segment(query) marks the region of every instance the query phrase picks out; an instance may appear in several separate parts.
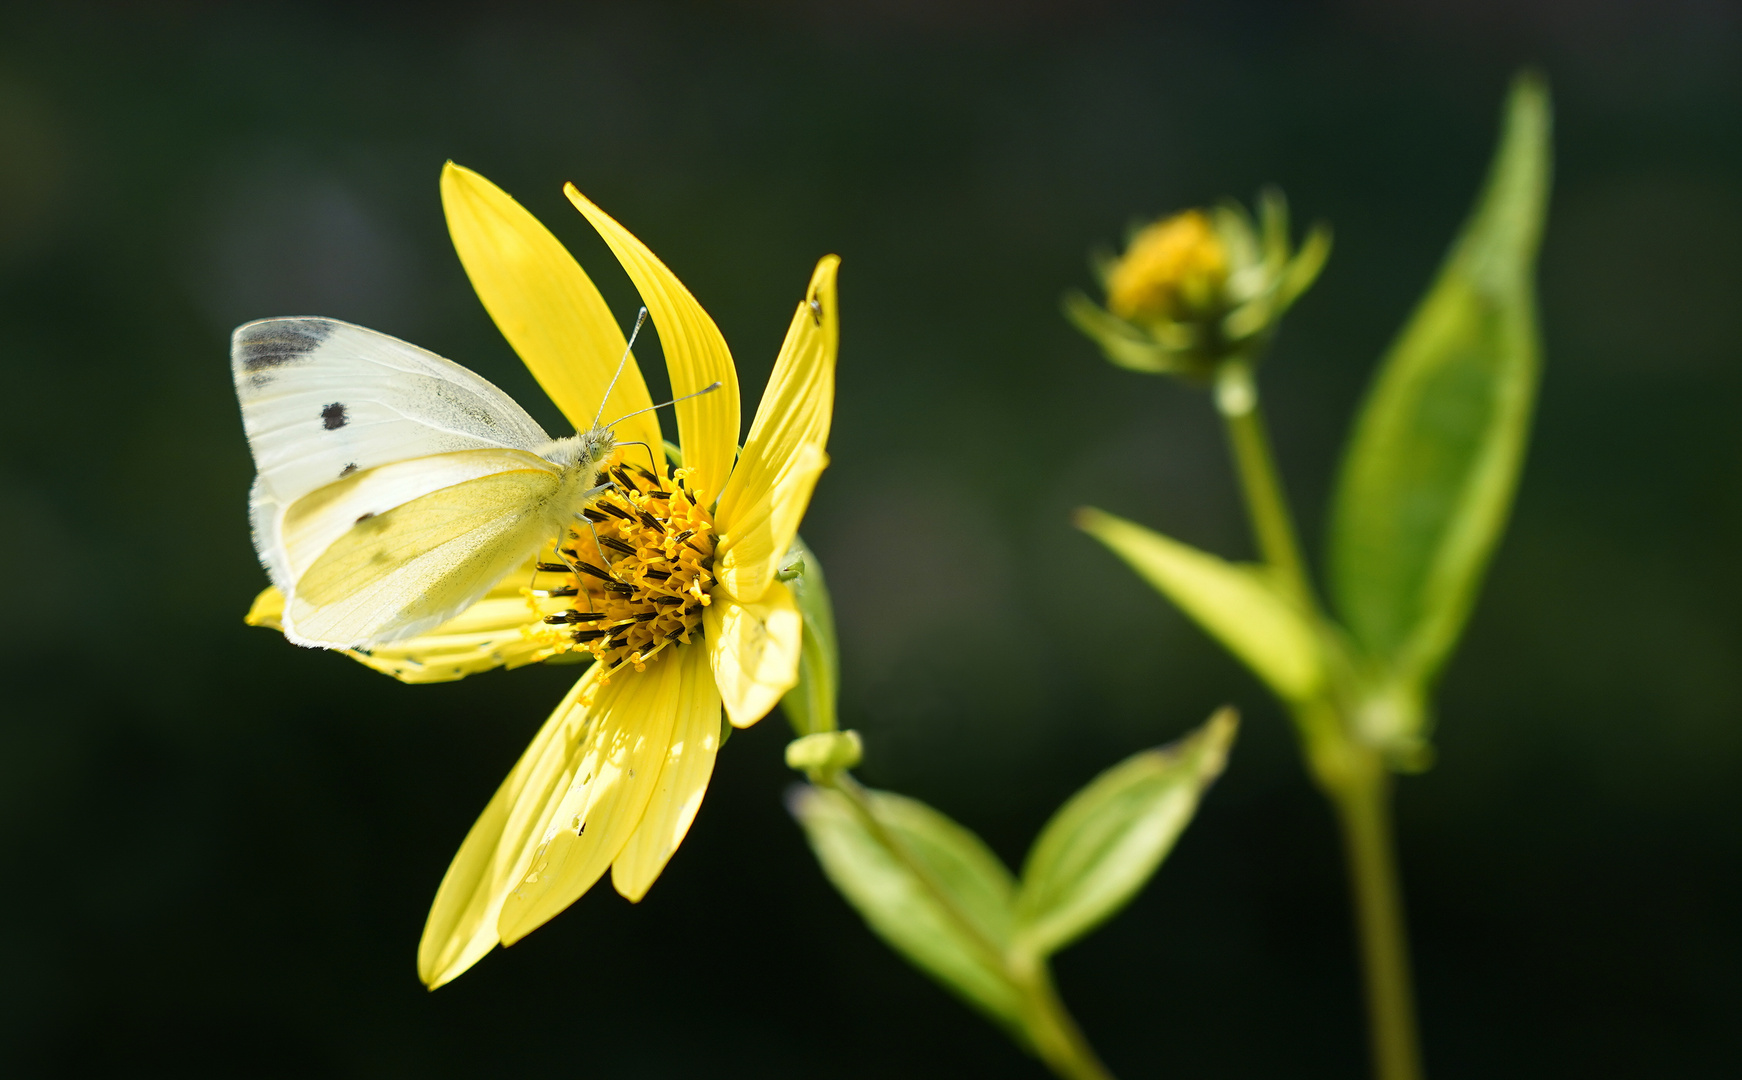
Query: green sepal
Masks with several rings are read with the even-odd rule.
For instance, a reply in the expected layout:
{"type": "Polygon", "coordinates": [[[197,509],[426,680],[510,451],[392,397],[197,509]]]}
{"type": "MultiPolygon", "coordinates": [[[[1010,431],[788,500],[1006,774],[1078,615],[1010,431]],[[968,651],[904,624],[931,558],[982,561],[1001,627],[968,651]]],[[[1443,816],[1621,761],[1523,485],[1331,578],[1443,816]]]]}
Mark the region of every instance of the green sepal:
{"type": "Polygon", "coordinates": [[[797,684],[783,696],[781,704],[796,735],[802,736],[836,730],[838,726],[837,702],[839,682],[839,653],[830,598],[820,563],[800,537],[795,537],[780,567],[798,572],[785,581],[801,613],[803,631],[797,684]]]}
{"type": "Polygon", "coordinates": [[[1115,365],[1140,373],[1157,374],[1179,373],[1187,368],[1176,351],[1162,347],[1133,325],[1111,314],[1080,292],[1073,291],[1066,294],[1063,300],[1063,311],[1069,321],[1100,347],[1105,357],[1115,365]]]}
{"type": "Polygon", "coordinates": [[[1539,350],[1534,275],[1550,180],[1550,103],[1542,79],[1528,74],[1516,80],[1504,110],[1503,129],[1484,191],[1430,288],[1384,359],[1353,431],[1333,501],[1328,551],[1330,595],[1365,660],[1369,700],[1356,705],[1357,724],[1370,742],[1418,757],[1425,752],[1426,710],[1420,704],[1457,642],[1507,518],[1523,461],[1539,375],[1539,350]]]}
{"type": "Polygon", "coordinates": [[[1198,729],[1169,746],[1141,752],[1106,770],[1068,800],[1046,824],[1027,857],[1015,903],[1015,951],[1043,958],[1070,944],[1123,908],[1153,875],[1191,819],[1205,790],[1221,773],[1238,726],[1237,712],[1223,707],[1198,729]]]}
{"type": "Polygon", "coordinates": [[[877,935],[918,968],[1023,1041],[1019,993],[1005,973],[1004,958],[1010,942],[1015,883],[1008,870],[975,834],[923,803],[890,793],[858,789],[863,805],[842,790],[799,785],[789,794],[788,807],[803,829],[827,876],[877,935]],[[906,857],[895,858],[874,830],[906,857]],[[948,907],[934,898],[935,893],[950,898],[948,907]]]}

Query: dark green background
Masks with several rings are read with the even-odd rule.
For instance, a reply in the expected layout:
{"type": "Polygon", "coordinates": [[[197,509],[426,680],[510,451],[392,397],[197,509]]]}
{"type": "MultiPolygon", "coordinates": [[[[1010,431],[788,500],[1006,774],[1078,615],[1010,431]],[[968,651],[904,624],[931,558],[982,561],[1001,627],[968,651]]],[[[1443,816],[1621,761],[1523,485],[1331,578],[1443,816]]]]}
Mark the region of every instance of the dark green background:
{"type": "Polygon", "coordinates": [[[627,322],[636,300],[602,246],[559,194],[571,179],[660,253],[712,313],[735,348],[750,407],[816,256],[841,253],[843,337],[833,459],[804,530],[834,582],[845,650],[845,719],[867,736],[866,781],[923,797],[979,830],[1013,862],[1053,806],[1099,769],[1236,701],[1249,719],[1226,776],[1169,862],[1133,907],[1058,962],[1065,998],[1123,1077],[1359,1076],[1365,1055],[1336,838],[1276,708],[1238,667],[1065,520],[1088,501],[1234,557],[1250,553],[1218,429],[1198,392],[1109,368],[1057,315],[1060,291],[1088,283],[1084,254],[1130,219],[1280,182],[1301,217],[1333,221],[1338,244],[1323,280],[1295,310],[1263,376],[1286,472],[1312,547],[1341,438],[1372,363],[1429,277],[1478,185],[1507,79],[1520,62],[1540,62],[1557,92],[1558,177],[1541,270],[1549,366],[1520,507],[1441,698],[1438,767],[1400,786],[1402,858],[1416,942],[1426,1055],[1433,1076],[1722,1076],[1740,1055],[1742,595],[1736,296],[1742,293],[1742,18],[1716,2],[1116,3],[889,3],[331,8],[202,4],[12,5],[0,12],[0,586],[0,927],[0,1070],[12,1075],[1040,1076],[1039,1067],[877,943],[823,881],[784,809],[781,717],[732,739],[691,837],[639,907],[600,888],[535,936],[431,996],[414,979],[413,952],[429,899],[459,839],[575,669],[492,673],[450,686],[408,687],[239,622],[262,578],[246,536],[248,458],[227,373],[228,331],[252,317],[314,313],[357,321],[435,349],[498,381],[554,430],[557,418],[475,301],[445,236],[436,179],[450,156],[513,192],[572,246],[627,322]]]}

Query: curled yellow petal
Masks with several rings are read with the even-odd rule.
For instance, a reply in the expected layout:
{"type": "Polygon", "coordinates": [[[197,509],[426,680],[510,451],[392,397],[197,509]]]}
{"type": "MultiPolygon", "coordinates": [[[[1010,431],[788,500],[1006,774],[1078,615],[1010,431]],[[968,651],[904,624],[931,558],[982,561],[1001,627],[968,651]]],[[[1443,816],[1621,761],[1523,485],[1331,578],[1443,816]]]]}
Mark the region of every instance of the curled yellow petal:
{"type": "MultiPolygon", "coordinates": [[[[442,198],[452,240],[476,292],[499,329],[576,430],[585,430],[600,412],[600,399],[618,366],[626,345],[623,331],[589,277],[550,232],[512,198],[477,173],[449,161],[441,177],[442,198]]],[[[652,403],[634,358],[628,360],[601,417],[604,422],[649,407],[652,403]]],[[[654,448],[661,446],[657,415],[647,412],[627,420],[616,431],[620,441],[641,441],[654,448]]]]}
{"type": "Polygon", "coordinates": [[[719,557],[720,578],[739,600],[756,600],[773,576],[796,531],[825,458],[819,452],[826,446],[832,414],[839,325],[836,298],[837,257],[832,255],[820,260],[797,308],[737,465],[720,498],[716,518],[723,536],[719,557]]]}
{"type": "Polygon", "coordinates": [[[721,388],[674,405],[685,467],[690,471],[689,484],[706,506],[719,495],[734,462],[740,422],[739,386],[730,353],[718,327],[680,281],[646,246],[570,184],[564,187],[569,199],[599,232],[621,262],[650,312],[666,359],[673,396],[681,398],[719,381],[721,388]]]}
{"type": "Polygon", "coordinates": [[[780,559],[786,554],[808,505],[817,481],[828,462],[828,456],[815,444],[801,444],[774,478],[774,485],[763,488],[753,502],[741,498],[733,508],[733,518],[722,520],[715,575],[729,596],[745,603],[757,601],[774,582],[780,559]]]}
{"type": "MultiPolygon", "coordinates": [[[[543,623],[544,617],[567,608],[565,599],[532,597],[532,586],[551,583],[550,574],[538,575],[535,559],[503,579],[478,602],[427,634],[362,650],[346,650],[346,654],[367,667],[410,684],[452,681],[499,667],[511,669],[567,654],[560,642],[561,636],[543,623]]],[[[275,587],[259,593],[245,620],[247,624],[281,630],[283,597],[275,587]]]]}
{"type": "Polygon", "coordinates": [[[586,892],[616,859],[640,823],[669,753],[675,713],[696,665],[682,663],[680,645],[648,664],[644,672],[626,668],[614,674],[585,711],[584,733],[572,747],[563,785],[554,790],[536,842],[517,880],[502,901],[496,929],[504,945],[512,944],[556,915],[586,892]]]}
{"type": "Polygon", "coordinates": [[[759,602],[743,603],[719,597],[708,609],[703,622],[713,673],[730,723],[739,728],[750,726],[767,714],[786,692],[797,683],[802,631],[801,615],[789,589],[779,581],[771,582],[759,602]]]}
{"type": "Polygon", "coordinates": [[[693,668],[684,675],[670,746],[656,786],[640,824],[612,865],[612,882],[617,891],[632,902],[641,900],[685,837],[707,790],[720,740],[721,701],[702,648],[685,648],[679,655],[681,662],[693,668]]]}
{"type": "Polygon", "coordinates": [[[521,877],[553,811],[573,778],[577,751],[587,732],[588,709],[580,703],[597,691],[597,670],[584,675],[543,725],[467,835],[443,879],[430,912],[418,950],[418,974],[431,990],[460,975],[498,943],[497,920],[504,898],[521,877]]]}

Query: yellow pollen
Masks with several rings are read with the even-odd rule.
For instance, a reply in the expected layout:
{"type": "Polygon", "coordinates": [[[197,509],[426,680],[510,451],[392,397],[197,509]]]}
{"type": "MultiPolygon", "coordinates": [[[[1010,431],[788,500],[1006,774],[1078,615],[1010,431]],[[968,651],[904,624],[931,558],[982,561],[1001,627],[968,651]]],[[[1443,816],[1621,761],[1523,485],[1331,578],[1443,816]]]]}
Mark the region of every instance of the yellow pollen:
{"type": "Polygon", "coordinates": [[[1228,255],[1209,218],[1202,211],[1190,210],[1147,226],[1133,238],[1122,258],[1114,265],[1107,279],[1108,310],[1125,319],[1161,316],[1178,321],[1204,315],[1218,302],[1228,274],[1228,255]]]}
{"type": "Polygon", "coordinates": [[[577,521],[553,561],[546,564],[559,579],[566,575],[575,593],[571,608],[545,618],[545,632],[567,638],[567,649],[586,649],[604,668],[600,686],[625,665],[641,671],[669,647],[694,641],[713,582],[714,525],[706,510],[695,503],[685,484],[686,470],[668,470],[664,477],[629,463],[620,447],[606,466],[606,476],[615,485],[584,508],[585,521],[577,521]]]}

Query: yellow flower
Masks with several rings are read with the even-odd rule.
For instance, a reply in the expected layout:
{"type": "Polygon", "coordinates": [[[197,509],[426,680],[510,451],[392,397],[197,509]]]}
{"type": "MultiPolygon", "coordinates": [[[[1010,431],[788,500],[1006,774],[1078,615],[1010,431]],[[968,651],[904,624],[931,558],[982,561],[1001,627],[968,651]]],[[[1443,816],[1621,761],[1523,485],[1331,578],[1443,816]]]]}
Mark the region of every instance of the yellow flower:
{"type": "MultiPolygon", "coordinates": [[[[543,725],[465,839],[439,888],[418,950],[419,975],[432,988],[454,979],[498,943],[513,944],[579,898],[609,869],[617,892],[634,902],[645,894],[684,837],[705,794],[725,718],[743,728],[762,718],[798,680],[801,616],[778,572],[827,458],[838,331],[835,297],[836,256],[821,259],[799,304],[741,452],[737,378],[719,329],[677,278],[637,239],[570,185],[564,191],[615,253],[650,311],[676,397],[719,382],[722,388],[675,405],[682,468],[666,467],[656,412],[621,422],[609,470],[617,486],[589,505],[558,551],[552,546],[469,610],[423,637],[352,653],[358,660],[408,682],[442,681],[498,666],[591,657],[592,665],[543,725]]],[[[558,241],[520,205],[479,175],[450,163],[442,175],[442,193],[452,239],[475,289],[506,338],[577,431],[590,425],[625,341],[592,282],[558,241]]],[[[632,358],[611,396],[612,411],[626,413],[651,403],[632,358]]],[[[268,589],[249,614],[251,624],[274,625],[283,599],[268,589]]]]}
{"type": "Polygon", "coordinates": [[[1207,215],[1199,210],[1189,210],[1146,226],[1132,238],[1124,255],[1110,268],[1107,279],[1108,309],[1120,318],[1139,319],[1160,316],[1177,322],[1212,311],[1219,302],[1228,272],[1228,256],[1207,215]]]}

